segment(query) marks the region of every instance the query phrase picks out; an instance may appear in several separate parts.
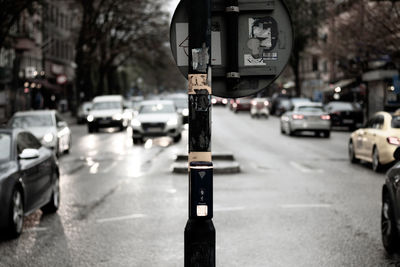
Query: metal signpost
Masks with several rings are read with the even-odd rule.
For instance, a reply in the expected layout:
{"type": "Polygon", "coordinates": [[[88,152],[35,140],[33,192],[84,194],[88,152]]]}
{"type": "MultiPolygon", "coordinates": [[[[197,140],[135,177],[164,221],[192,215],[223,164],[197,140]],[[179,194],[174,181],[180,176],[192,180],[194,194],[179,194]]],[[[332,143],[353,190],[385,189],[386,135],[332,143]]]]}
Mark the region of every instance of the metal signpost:
{"type": "Polygon", "coordinates": [[[292,50],[293,34],[290,17],[286,7],[282,0],[181,0],[175,12],[171,23],[170,34],[171,49],[178,67],[183,75],[188,78],[189,121],[189,217],[184,233],[185,249],[184,260],[186,267],[202,266],[207,267],[215,266],[215,229],[212,221],[213,215],[213,168],[211,156],[211,95],[234,98],[252,95],[266,88],[281,74],[289,59],[292,50]]]}

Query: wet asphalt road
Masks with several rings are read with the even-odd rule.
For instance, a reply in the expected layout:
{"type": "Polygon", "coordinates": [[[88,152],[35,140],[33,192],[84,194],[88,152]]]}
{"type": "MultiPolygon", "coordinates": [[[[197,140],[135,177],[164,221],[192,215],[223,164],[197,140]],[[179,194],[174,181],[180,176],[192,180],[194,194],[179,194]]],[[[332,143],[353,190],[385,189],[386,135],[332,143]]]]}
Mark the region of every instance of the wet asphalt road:
{"type": "MultiPolygon", "coordinates": [[[[246,113],[234,114],[225,108],[216,107],[213,112],[213,151],[224,152],[233,152],[242,169],[242,174],[214,176],[214,222],[217,233],[217,266],[395,266],[400,257],[386,255],[381,245],[380,230],[380,193],[386,175],[373,173],[368,164],[352,165],[347,158],[347,148],[348,132],[333,132],[330,139],[308,136],[290,137],[280,134],[278,118],[253,119],[246,113]]],[[[129,129],[123,133],[107,131],[88,135],[85,126],[72,125],[73,137],[73,146],[70,154],[60,158],[62,204],[57,214],[43,217],[39,210],[27,218],[22,236],[16,241],[0,240],[0,266],[183,266],[183,232],[187,218],[187,176],[171,174],[170,167],[176,154],[185,152],[187,147],[187,135],[176,145],[167,137],[147,141],[143,146],[132,145],[129,129]]]]}

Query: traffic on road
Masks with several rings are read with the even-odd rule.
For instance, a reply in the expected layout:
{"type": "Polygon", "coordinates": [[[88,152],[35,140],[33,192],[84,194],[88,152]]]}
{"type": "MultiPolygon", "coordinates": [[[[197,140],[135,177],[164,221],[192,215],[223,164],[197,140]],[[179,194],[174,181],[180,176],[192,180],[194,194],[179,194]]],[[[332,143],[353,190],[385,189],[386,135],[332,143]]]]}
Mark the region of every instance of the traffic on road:
{"type": "MultiPolygon", "coordinates": [[[[288,99],[291,108],[279,117],[279,110],[271,117],[271,98],[256,97],[215,102],[213,116],[214,128],[213,151],[231,151],[241,166],[241,173],[217,176],[215,182],[217,196],[215,217],[224,239],[218,251],[220,261],[230,262],[227,243],[238,241],[242,235],[251,237],[259,231],[239,226],[250,218],[255,229],[261,228],[284,248],[289,249],[292,238],[317,240],[308,246],[315,255],[325,256],[324,265],[336,265],[337,259],[345,265],[358,262],[382,266],[391,262],[383,250],[391,255],[399,250],[399,238],[396,220],[399,207],[396,192],[398,149],[398,113],[379,112],[362,127],[352,132],[344,127],[337,127],[333,124],[329,107],[336,103],[325,105],[302,99],[288,99]],[[295,226],[301,219],[307,222],[290,236],[278,234],[295,226]],[[326,242],[343,253],[339,259],[334,258],[335,250],[322,250],[320,242],[326,242]],[[231,190],[239,190],[243,196],[231,202],[229,197],[231,190]],[[346,229],[345,234],[337,235],[326,227],[346,229]],[[349,247],[356,248],[358,257],[348,255],[349,247]],[[241,228],[236,234],[226,235],[233,226],[241,228]],[[238,106],[242,103],[249,103],[249,108],[239,111],[238,106]],[[359,243],[366,237],[369,241],[368,249],[359,243]],[[261,220],[251,218],[262,210],[261,220]],[[231,227],[226,222],[239,215],[231,227]],[[279,216],[270,221],[272,213],[279,216]],[[263,115],[266,120],[254,120],[263,115]],[[241,214],[247,214],[248,219],[243,219],[241,214]],[[384,172],[389,170],[386,182],[384,172]],[[363,260],[356,260],[362,254],[363,260]]],[[[81,124],[68,113],[65,120],[55,111],[39,111],[16,114],[0,133],[0,144],[3,151],[1,161],[2,239],[0,249],[9,263],[17,259],[9,251],[12,244],[19,253],[26,255],[33,253],[23,249],[33,237],[39,249],[49,243],[56,245],[59,238],[70,240],[75,247],[69,253],[74,255],[85,246],[83,240],[99,242],[96,231],[102,231],[110,242],[116,242],[120,235],[131,235],[143,227],[142,237],[155,234],[152,227],[169,228],[176,220],[184,221],[186,179],[169,171],[175,155],[186,152],[187,127],[183,122],[183,111],[170,99],[179,98],[176,94],[170,97],[165,95],[141,100],[126,128],[123,116],[127,100],[119,96],[103,96],[94,100],[86,115],[86,125],[81,124]],[[83,239],[75,235],[94,223],[94,227],[86,230],[83,239]],[[52,133],[55,145],[50,145],[46,133],[52,133]],[[121,124],[105,124],[100,120],[113,120],[121,124]],[[62,140],[62,132],[69,133],[68,142],[62,140]],[[53,127],[54,133],[48,128],[38,132],[37,127],[53,127]],[[44,214],[53,212],[59,215],[49,217],[44,214]],[[97,131],[90,131],[95,120],[97,131]],[[63,231],[59,223],[68,226],[63,231]],[[70,154],[60,154],[66,149],[70,154]]],[[[170,251],[161,242],[146,238],[132,246],[139,239],[131,237],[118,247],[132,247],[136,253],[153,245],[157,247],[155,262],[173,266],[181,260],[180,245],[169,247],[174,257],[166,258],[170,251]]],[[[67,259],[72,265],[81,261],[73,261],[61,247],[54,246],[51,251],[61,256],[52,262],[60,262],[67,259]]],[[[259,266],[267,256],[278,259],[279,252],[273,256],[267,253],[254,258],[251,266],[259,266]]],[[[171,227],[171,242],[178,245],[180,238],[180,227],[171,227]]],[[[271,249],[271,241],[256,247],[252,245],[241,252],[260,249],[271,249]]],[[[121,251],[106,258],[111,262],[116,261],[116,255],[132,258],[121,251]]],[[[296,263],[295,255],[300,255],[300,251],[286,259],[286,263],[296,263]]],[[[137,263],[143,263],[149,260],[143,255],[137,256],[137,263]]],[[[89,252],[93,255],[100,255],[102,248],[89,252]]],[[[16,262],[27,265],[26,256],[16,262]]],[[[304,264],[314,265],[314,261],[305,260],[304,264]]],[[[44,259],[38,255],[37,263],[44,259]]],[[[87,262],[94,264],[94,259],[87,262]]]]}

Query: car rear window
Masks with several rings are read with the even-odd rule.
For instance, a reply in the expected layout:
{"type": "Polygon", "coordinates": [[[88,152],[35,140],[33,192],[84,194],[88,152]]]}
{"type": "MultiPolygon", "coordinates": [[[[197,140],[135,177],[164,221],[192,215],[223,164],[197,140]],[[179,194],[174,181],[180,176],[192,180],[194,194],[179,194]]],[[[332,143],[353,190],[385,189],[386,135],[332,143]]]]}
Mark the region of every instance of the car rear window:
{"type": "Polygon", "coordinates": [[[10,160],[11,154],[11,137],[9,134],[1,133],[0,134],[0,152],[1,150],[0,157],[0,162],[4,162],[10,160]]]}
{"type": "Polygon", "coordinates": [[[322,107],[314,106],[299,106],[297,110],[303,112],[322,112],[324,111],[322,107]]]}
{"type": "Polygon", "coordinates": [[[392,116],[391,127],[394,128],[400,128],[400,116],[392,116]]]}
{"type": "Polygon", "coordinates": [[[327,106],[328,110],[333,111],[338,111],[336,110],[345,111],[351,111],[355,109],[352,103],[339,102],[335,103],[335,102],[333,103],[329,103],[327,106]]]}

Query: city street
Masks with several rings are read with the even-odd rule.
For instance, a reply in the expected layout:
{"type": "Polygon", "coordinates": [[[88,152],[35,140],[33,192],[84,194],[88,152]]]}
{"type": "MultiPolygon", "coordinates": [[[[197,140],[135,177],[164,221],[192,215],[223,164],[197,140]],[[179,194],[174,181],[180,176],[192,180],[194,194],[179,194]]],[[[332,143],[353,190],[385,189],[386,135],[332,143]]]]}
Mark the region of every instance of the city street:
{"type": "MultiPolygon", "coordinates": [[[[333,131],[330,138],[316,137],[309,135],[291,137],[280,133],[278,117],[254,119],[246,112],[236,114],[223,107],[213,107],[212,152],[232,152],[241,168],[241,174],[214,175],[214,222],[217,240],[216,251],[217,266],[397,266],[400,257],[386,255],[381,242],[380,221],[381,190],[386,174],[373,172],[368,164],[351,164],[348,159],[347,144],[350,133],[346,131],[333,131]]],[[[187,129],[179,143],[174,144],[170,138],[157,138],[146,142],[142,145],[133,145],[130,128],[123,132],[104,130],[99,133],[88,134],[86,125],[70,125],[72,130],[72,148],[70,154],[61,156],[59,162],[61,170],[61,206],[57,214],[43,216],[39,210],[25,219],[24,231],[18,240],[0,240],[0,266],[183,266],[184,249],[183,234],[188,215],[188,175],[174,174],[170,170],[176,154],[187,152],[187,129]]]]}

